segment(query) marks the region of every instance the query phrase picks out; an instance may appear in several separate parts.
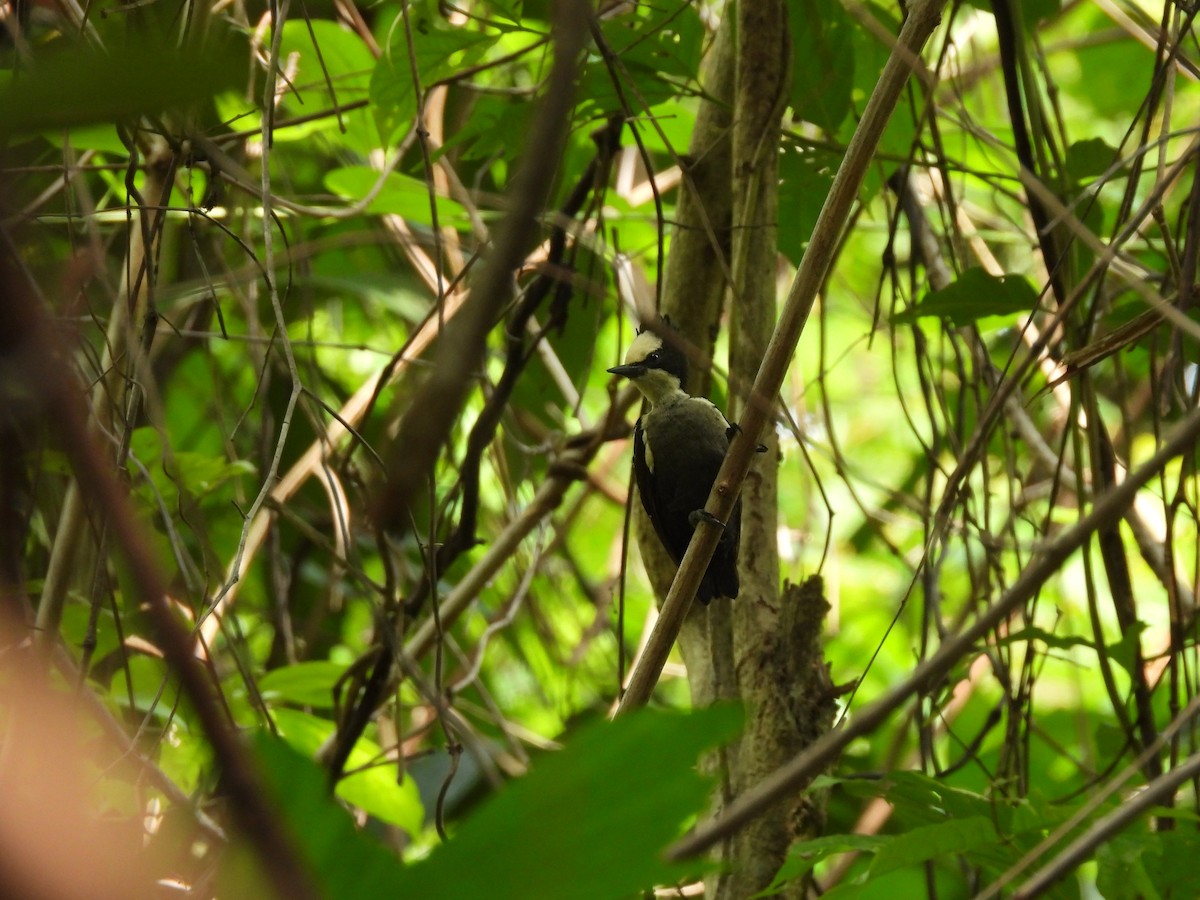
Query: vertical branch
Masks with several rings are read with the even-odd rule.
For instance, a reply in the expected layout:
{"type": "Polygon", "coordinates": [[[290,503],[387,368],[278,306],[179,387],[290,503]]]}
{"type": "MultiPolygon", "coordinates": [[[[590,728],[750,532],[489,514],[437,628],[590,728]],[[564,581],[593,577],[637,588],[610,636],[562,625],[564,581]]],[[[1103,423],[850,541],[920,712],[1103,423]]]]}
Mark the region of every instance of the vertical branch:
{"type": "MultiPolygon", "coordinates": [[[[723,18],[705,62],[702,97],[687,154],[680,162],[685,168],[666,267],[663,312],[672,317],[684,338],[707,360],[710,354],[723,299],[730,286],[725,276],[732,253],[730,231],[733,199],[731,177],[735,66],[735,23],[732,14],[723,18]],[[706,221],[717,241],[714,246],[706,221]]],[[[735,694],[728,607],[715,604],[688,617],[679,635],[680,649],[686,664],[693,704],[702,707],[720,698],[733,699],[735,694]]],[[[640,549],[649,577],[659,597],[667,595],[676,567],[662,547],[639,503],[634,510],[640,549]]],[[[700,396],[706,395],[711,378],[708,368],[694,365],[688,388],[700,396]]]]}
{"type": "MultiPolygon", "coordinates": [[[[730,384],[750,385],[766,352],[775,323],[778,193],[778,157],[781,117],[787,98],[791,52],[787,9],[783,0],[741,0],[736,5],[737,39],[733,137],[733,268],[735,301],[731,303],[730,384]]],[[[731,610],[733,657],[738,696],[746,711],[746,725],[728,760],[730,792],[735,799],[799,750],[795,723],[778,686],[787,683],[783,651],[790,639],[780,628],[781,597],[779,588],[777,466],[780,451],[774,428],[766,428],[761,439],[767,451],[754,457],[742,486],[740,564],[741,594],[731,610]]],[[[726,846],[732,864],[721,879],[714,895],[721,900],[750,896],[766,888],[784,861],[790,841],[791,810],[779,809],[748,824],[726,846]]],[[[731,396],[730,418],[736,421],[748,400],[744,396],[731,396]]],[[[773,418],[773,398],[753,398],[772,407],[763,412],[773,418]]]]}
{"type": "MultiPolygon", "coordinates": [[[[739,421],[740,435],[733,441],[705,509],[716,520],[725,521],[731,513],[761,435],[767,424],[770,401],[756,402],[754,398],[772,398],[778,393],[821,284],[824,282],[846,222],[882,133],[911,72],[921,67],[919,52],[940,20],[944,0],[910,2],[906,21],[855,131],[814,228],[810,243],[791,287],[786,305],[758,371],[748,406],[739,421]]],[[[695,533],[634,675],[618,712],[644,706],[651,694],[721,535],[717,527],[702,520],[695,533]]]]}

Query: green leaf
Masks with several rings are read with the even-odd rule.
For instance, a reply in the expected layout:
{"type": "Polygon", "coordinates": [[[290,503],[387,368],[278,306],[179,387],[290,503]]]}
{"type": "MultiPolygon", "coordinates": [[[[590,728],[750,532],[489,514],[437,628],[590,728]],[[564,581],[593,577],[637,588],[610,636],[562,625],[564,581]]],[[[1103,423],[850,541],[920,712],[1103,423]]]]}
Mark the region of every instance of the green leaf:
{"type": "Polygon", "coordinates": [[[245,51],[230,40],[203,47],[177,47],[173,40],[149,38],[131,43],[107,53],[88,48],[78,48],[42,56],[36,66],[0,86],[0,144],[10,136],[98,123],[115,122],[172,108],[196,104],[245,79],[245,51]]]}
{"type": "Polygon", "coordinates": [[[371,900],[386,896],[398,896],[393,888],[403,875],[403,865],[383,847],[356,829],[348,813],[329,798],[325,772],[309,758],[288,744],[261,730],[256,736],[255,750],[276,803],[283,813],[295,842],[308,863],[320,887],[320,895],[331,900],[371,900]]]}
{"type": "Polygon", "coordinates": [[[841,155],[817,148],[790,148],[780,155],[779,222],[778,241],[781,252],[794,264],[798,265],[841,161],[841,155]]]}
{"type": "MultiPolygon", "coordinates": [[[[1163,849],[1159,841],[1167,835],[1126,832],[1100,847],[1096,854],[1098,865],[1096,880],[1096,888],[1106,900],[1157,900],[1162,896],[1156,889],[1149,873],[1160,866],[1163,849]]],[[[1189,868],[1194,872],[1195,847],[1190,852],[1192,864],[1189,868]]],[[[1181,892],[1172,896],[1186,896],[1181,892]]]]}
{"type": "MultiPolygon", "coordinates": [[[[132,454],[145,468],[159,494],[164,497],[174,497],[180,488],[201,502],[226,503],[227,499],[215,492],[225,483],[255,473],[253,464],[245,460],[228,460],[222,453],[212,454],[176,450],[171,454],[164,453],[163,436],[154,426],[135,429],[130,444],[132,454]]],[[[157,504],[146,488],[145,499],[149,507],[157,511],[157,504]]]]}
{"type": "MultiPolygon", "coordinates": [[[[433,219],[428,188],[423,181],[394,171],[385,176],[383,187],[368,205],[367,212],[373,214],[391,214],[400,216],[411,222],[432,226],[433,219]]],[[[349,166],[329,172],[325,178],[326,188],[351,202],[360,200],[372,190],[380,179],[381,173],[367,166],[349,166]]],[[[437,204],[439,226],[467,223],[467,215],[462,206],[453,200],[437,197],[437,204]]]]}
{"type": "Polygon", "coordinates": [[[1073,143],[1068,147],[1065,163],[1066,170],[1073,181],[1080,183],[1104,174],[1119,159],[1117,150],[1098,137],[1073,143]]]}
{"type": "Polygon", "coordinates": [[[973,851],[994,846],[999,838],[990,819],[982,816],[964,818],[952,818],[939,823],[915,828],[893,838],[878,850],[870,870],[872,876],[878,876],[901,868],[918,865],[930,860],[961,854],[967,854],[973,851]]]}
{"type": "MultiPolygon", "coordinates": [[[[619,14],[608,18],[600,24],[608,46],[619,62],[614,76],[633,82],[622,84],[626,95],[635,88],[640,101],[652,107],[680,95],[687,86],[695,84],[705,32],[695,5],[686,0],[662,3],[637,3],[619,14]]],[[[587,61],[578,91],[581,107],[591,112],[610,113],[621,108],[621,99],[613,83],[614,73],[599,54],[593,53],[587,61]]]]}
{"type": "Polygon", "coordinates": [[[700,751],[732,736],[741,717],[735,708],[719,707],[683,714],[646,709],[610,722],[592,723],[570,738],[565,750],[540,759],[530,774],[497,794],[447,843],[435,850],[425,862],[410,867],[393,895],[411,897],[486,897],[492,900],[569,897],[573,900],[613,900],[677,878],[684,869],[661,860],[661,852],[679,833],[686,819],[704,808],[709,787],[694,768],[700,751]]]}
{"type": "MultiPolygon", "coordinates": [[[[862,110],[875,87],[890,55],[890,42],[879,39],[879,34],[898,34],[901,24],[894,11],[898,8],[893,3],[886,7],[866,1],[861,8],[875,20],[879,28],[854,27],[850,32],[854,40],[853,101],[856,110],[862,110]]],[[[901,102],[893,111],[880,139],[877,156],[882,159],[890,159],[892,164],[909,158],[916,140],[916,113],[909,102],[901,102]]],[[[863,191],[868,197],[883,189],[886,177],[883,166],[872,166],[868,170],[863,191]]],[[[857,117],[853,116],[843,120],[838,137],[840,143],[847,144],[857,124],[857,117]]]]}
{"type": "Polygon", "coordinates": [[[447,25],[432,4],[414,4],[410,13],[412,43],[410,47],[404,22],[398,17],[391,31],[391,40],[376,64],[370,83],[370,96],[381,143],[386,147],[393,139],[397,131],[412,124],[417,113],[417,96],[414,89],[413,68],[415,64],[422,90],[426,90],[435,82],[482,60],[487,51],[500,39],[498,35],[447,25]]]}
{"type": "Polygon", "coordinates": [[[898,324],[910,324],[923,317],[935,317],[947,319],[956,327],[973,323],[985,317],[1031,311],[1038,303],[1038,293],[1024,277],[1017,275],[992,276],[979,267],[971,267],[946,288],[928,293],[924,298],[912,307],[893,316],[893,321],[898,324]]]}
{"type": "MultiPolygon", "coordinates": [[[[335,22],[323,19],[297,17],[286,22],[283,29],[280,58],[290,60],[295,69],[287,89],[280,96],[280,109],[275,117],[276,143],[298,143],[319,134],[333,150],[360,159],[378,147],[377,132],[368,109],[356,109],[353,105],[368,99],[372,73],[376,65],[375,57],[360,36],[335,22]],[[313,115],[335,107],[342,109],[340,115],[313,115]]],[[[223,98],[225,109],[231,114],[238,109],[239,98],[223,98]]],[[[255,127],[255,118],[241,119],[238,127],[255,127]]],[[[309,154],[297,155],[294,159],[309,158],[309,154]]]]}
{"type": "Polygon", "coordinates": [[[1051,648],[1062,650],[1067,650],[1082,647],[1095,650],[1095,642],[1078,635],[1059,635],[1036,626],[1028,626],[1004,635],[996,641],[997,646],[1005,646],[1018,645],[1032,641],[1038,641],[1051,648]]]}
{"type": "Polygon", "coordinates": [[[647,3],[636,4],[633,15],[621,15],[610,18],[604,24],[605,33],[614,52],[628,71],[651,77],[673,76],[684,81],[696,78],[704,33],[704,29],[694,4],[685,2],[647,3]]]}
{"type": "Polygon", "coordinates": [[[347,666],[327,661],[309,661],[283,667],[267,672],[259,681],[260,694],[269,702],[280,700],[313,707],[330,708],[334,705],[333,689],[337,681],[346,671],[347,666]]]}
{"type": "Polygon", "coordinates": [[[855,67],[853,32],[854,25],[849,15],[837,0],[794,0],[789,15],[793,43],[791,101],[795,117],[812,123],[833,134],[850,111],[855,67]]]}
{"type": "MultiPolygon", "coordinates": [[[[296,54],[299,58],[299,68],[291,85],[297,90],[295,95],[311,112],[318,103],[332,103],[335,98],[343,105],[366,97],[375,60],[369,49],[360,37],[335,22],[321,19],[291,19],[285,23],[281,43],[281,58],[296,54]],[[331,84],[336,96],[326,95],[331,84]],[[311,93],[320,93],[320,98],[312,97],[311,93]]],[[[322,127],[336,127],[336,117],[329,116],[322,127]]]]}
{"type": "Polygon", "coordinates": [[[890,838],[877,835],[837,834],[800,842],[792,846],[784,863],[768,888],[754,896],[758,898],[774,897],[785,884],[805,876],[817,865],[828,858],[849,852],[874,853],[889,842],[890,838]]]}
{"type": "MultiPolygon", "coordinates": [[[[387,761],[380,747],[366,738],[360,738],[350,755],[345,770],[352,773],[338,783],[336,795],[381,820],[404,829],[411,835],[419,834],[424,822],[424,812],[414,780],[408,776],[397,784],[395,764],[387,761]]],[[[335,729],[333,723],[295,710],[274,708],[271,713],[278,731],[297,751],[311,757],[335,729]]]]}

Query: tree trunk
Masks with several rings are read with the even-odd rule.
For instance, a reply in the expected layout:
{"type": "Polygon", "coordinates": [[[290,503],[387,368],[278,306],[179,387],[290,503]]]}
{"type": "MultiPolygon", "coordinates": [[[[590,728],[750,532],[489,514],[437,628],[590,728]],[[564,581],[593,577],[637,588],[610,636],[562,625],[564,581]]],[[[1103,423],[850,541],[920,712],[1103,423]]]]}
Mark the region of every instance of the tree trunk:
{"type": "MultiPolygon", "coordinates": [[[[724,295],[731,296],[731,420],[737,418],[775,324],[777,181],[780,118],[787,101],[789,46],[785,0],[768,0],[731,7],[719,30],[705,67],[706,96],[693,133],[667,269],[663,309],[695,346],[711,351],[724,295]]],[[[722,785],[713,807],[718,811],[829,728],[833,706],[821,650],[821,625],[826,609],[819,579],[780,590],[776,536],[778,443],[773,431],[763,436],[768,450],[759,455],[744,485],[740,557],[741,593],[737,601],[694,607],[678,638],[696,706],[720,700],[740,700],[747,712],[743,737],[708,760],[707,767],[722,774],[722,785]]],[[[709,877],[707,896],[729,900],[749,897],[769,885],[794,839],[818,833],[822,818],[820,804],[798,796],[748,827],[719,849],[722,872],[709,877]]],[[[656,591],[665,595],[674,569],[641,518],[638,535],[656,591]]],[[[707,394],[710,373],[697,371],[688,386],[693,394],[707,394]]]]}

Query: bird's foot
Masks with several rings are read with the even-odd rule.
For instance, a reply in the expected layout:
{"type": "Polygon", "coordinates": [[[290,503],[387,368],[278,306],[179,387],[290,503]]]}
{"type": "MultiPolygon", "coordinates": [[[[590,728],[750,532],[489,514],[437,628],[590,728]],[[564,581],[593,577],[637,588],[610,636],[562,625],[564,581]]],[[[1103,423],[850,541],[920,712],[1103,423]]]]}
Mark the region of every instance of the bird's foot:
{"type": "MultiPolygon", "coordinates": [[[[726,437],[728,441],[732,441],[738,434],[742,433],[741,427],[736,423],[729,423],[726,432],[726,437]]],[[[761,443],[756,445],[755,453],[765,453],[768,449],[767,445],[761,443]]]]}
{"type": "Polygon", "coordinates": [[[698,509],[690,513],[688,519],[689,523],[693,529],[703,520],[717,526],[723,530],[726,526],[720,519],[703,509],[698,509]]]}

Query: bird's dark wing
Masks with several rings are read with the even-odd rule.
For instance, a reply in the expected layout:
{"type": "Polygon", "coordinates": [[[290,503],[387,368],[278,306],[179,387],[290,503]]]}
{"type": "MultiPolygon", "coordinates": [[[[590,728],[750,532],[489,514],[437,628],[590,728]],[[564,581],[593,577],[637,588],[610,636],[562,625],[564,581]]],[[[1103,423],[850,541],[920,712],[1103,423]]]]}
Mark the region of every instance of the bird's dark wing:
{"type": "MultiPolygon", "coordinates": [[[[705,400],[694,398],[687,403],[696,404],[687,416],[656,416],[652,425],[653,439],[649,439],[642,428],[641,442],[652,441],[641,451],[646,462],[646,485],[638,478],[644,505],[664,546],[677,565],[682,560],[693,533],[692,514],[703,509],[728,447],[727,424],[717,409],[705,400]]],[[[740,512],[740,503],[732,515],[698,591],[697,598],[706,604],[715,596],[735,597],[739,589],[736,566],[740,512]]],[[[635,433],[635,469],[638,449],[635,433]]]]}
{"type": "Polygon", "coordinates": [[[679,558],[674,556],[667,538],[661,526],[662,519],[651,461],[647,454],[645,433],[643,427],[643,421],[640,417],[634,428],[634,475],[643,507],[660,541],[678,565],[679,558]]]}

